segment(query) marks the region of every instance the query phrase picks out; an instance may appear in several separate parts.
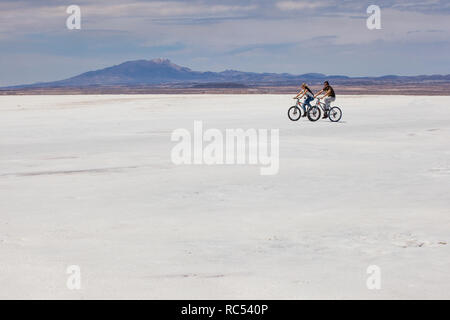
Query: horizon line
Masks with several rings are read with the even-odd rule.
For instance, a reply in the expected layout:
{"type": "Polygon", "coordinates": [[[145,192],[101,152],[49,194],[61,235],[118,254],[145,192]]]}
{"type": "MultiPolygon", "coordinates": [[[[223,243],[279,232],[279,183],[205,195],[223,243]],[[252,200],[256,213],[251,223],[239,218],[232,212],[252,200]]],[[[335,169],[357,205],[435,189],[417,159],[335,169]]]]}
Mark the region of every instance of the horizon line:
{"type": "MultiPolygon", "coordinates": [[[[41,81],[28,83],[24,83],[4,86],[0,86],[0,89],[6,89],[43,84],[47,84],[55,82],[64,81],[91,72],[101,71],[110,68],[116,67],[126,63],[144,61],[146,62],[163,63],[167,62],[179,67],[188,69],[193,72],[206,73],[210,72],[213,73],[221,73],[230,71],[254,74],[290,75],[291,76],[319,75],[326,77],[345,77],[351,79],[378,79],[386,77],[400,77],[407,78],[441,76],[450,76],[450,74],[441,73],[427,74],[402,75],[398,74],[387,74],[375,76],[365,75],[357,75],[353,76],[342,74],[327,74],[319,72],[309,72],[298,74],[294,73],[282,72],[251,71],[246,71],[234,69],[227,69],[220,71],[213,71],[209,70],[203,71],[191,69],[190,67],[183,66],[173,62],[170,58],[161,58],[128,60],[105,67],[86,71],[59,80],[41,81]]],[[[214,81],[211,83],[222,83],[220,82],[214,81]]],[[[231,81],[224,81],[229,83],[231,81]]]]}

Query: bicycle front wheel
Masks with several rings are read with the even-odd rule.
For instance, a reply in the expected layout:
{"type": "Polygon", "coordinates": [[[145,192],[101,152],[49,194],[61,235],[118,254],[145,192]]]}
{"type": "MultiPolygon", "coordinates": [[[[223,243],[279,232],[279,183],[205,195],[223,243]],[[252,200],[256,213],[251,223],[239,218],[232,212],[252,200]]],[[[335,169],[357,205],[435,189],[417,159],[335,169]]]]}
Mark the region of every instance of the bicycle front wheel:
{"type": "Polygon", "coordinates": [[[299,108],[296,106],[292,106],[288,111],[288,116],[291,121],[298,121],[300,118],[302,114],[300,108],[299,108]]]}
{"type": "Polygon", "coordinates": [[[341,120],[342,116],[342,112],[340,108],[338,107],[333,107],[329,112],[329,118],[331,122],[337,122],[341,120]]]}
{"type": "Polygon", "coordinates": [[[320,119],[321,115],[320,107],[314,106],[310,108],[308,112],[308,119],[313,122],[314,122],[320,119]]]}

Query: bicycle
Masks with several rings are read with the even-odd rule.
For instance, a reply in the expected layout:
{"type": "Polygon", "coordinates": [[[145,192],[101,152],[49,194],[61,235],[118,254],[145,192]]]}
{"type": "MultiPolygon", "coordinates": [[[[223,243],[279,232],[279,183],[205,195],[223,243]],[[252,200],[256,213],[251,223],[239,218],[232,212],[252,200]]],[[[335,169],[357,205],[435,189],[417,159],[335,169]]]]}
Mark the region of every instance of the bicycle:
{"type": "MultiPolygon", "coordinates": [[[[326,107],[325,103],[322,103],[319,98],[318,98],[315,106],[311,107],[308,111],[307,115],[309,120],[313,122],[319,120],[322,114],[323,113],[327,113],[326,109],[324,108],[326,107]]],[[[328,117],[331,122],[337,122],[341,120],[342,116],[342,111],[339,107],[333,106],[335,107],[331,107],[328,111],[328,117]]]]}
{"type": "MultiPolygon", "coordinates": [[[[303,108],[300,106],[303,104],[300,100],[300,98],[293,98],[297,100],[296,105],[289,108],[288,112],[288,116],[291,121],[298,121],[302,116],[302,111],[304,114],[303,108]]],[[[306,106],[306,113],[307,115],[309,110],[312,106],[309,103],[306,106]]]]}

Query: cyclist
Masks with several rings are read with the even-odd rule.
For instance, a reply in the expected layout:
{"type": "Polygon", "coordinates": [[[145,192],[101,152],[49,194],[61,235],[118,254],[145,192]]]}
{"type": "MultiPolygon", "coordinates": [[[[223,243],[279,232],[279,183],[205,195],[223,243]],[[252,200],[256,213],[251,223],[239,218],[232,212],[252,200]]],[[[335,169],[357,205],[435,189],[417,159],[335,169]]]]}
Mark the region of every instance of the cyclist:
{"type": "Polygon", "coordinates": [[[306,117],[307,113],[306,110],[306,106],[307,104],[310,108],[311,107],[310,102],[314,100],[314,94],[310,88],[308,87],[306,83],[302,83],[300,92],[293,98],[296,99],[300,99],[304,96],[306,96],[306,97],[305,101],[301,104],[301,106],[304,112],[303,117],[306,117]]]}
{"type": "Polygon", "coordinates": [[[331,102],[335,101],[336,97],[334,90],[331,86],[330,86],[328,81],[325,81],[324,84],[324,88],[313,97],[315,98],[321,94],[323,93],[325,94],[321,97],[324,98],[325,108],[325,110],[323,118],[327,118],[328,116],[328,110],[329,112],[331,102]]]}

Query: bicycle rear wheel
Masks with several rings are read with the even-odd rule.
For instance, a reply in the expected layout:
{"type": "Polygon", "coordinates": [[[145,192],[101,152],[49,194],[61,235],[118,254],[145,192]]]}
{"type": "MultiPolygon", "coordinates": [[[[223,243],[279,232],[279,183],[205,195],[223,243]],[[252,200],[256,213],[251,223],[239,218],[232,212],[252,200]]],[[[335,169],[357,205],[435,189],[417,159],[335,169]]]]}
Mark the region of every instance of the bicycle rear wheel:
{"type": "Polygon", "coordinates": [[[313,122],[314,122],[320,119],[321,115],[320,107],[314,106],[310,108],[308,112],[308,119],[313,122]]]}
{"type": "Polygon", "coordinates": [[[329,112],[329,118],[331,122],[337,122],[341,120],[342,116],[342,112],[340,108],[338,107],[333,107],[329,112]]]}
{"type": "Polygon", "coordinates": [[[301,109],[296,106],[292,106],[288,111],[288,116],[291,121],[298,121],[302,115],[301,109]]]}

